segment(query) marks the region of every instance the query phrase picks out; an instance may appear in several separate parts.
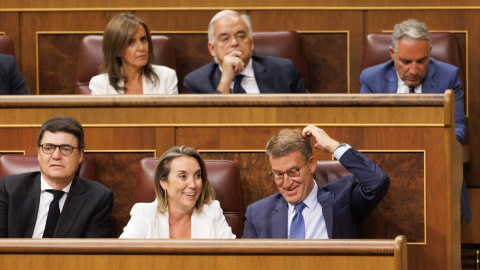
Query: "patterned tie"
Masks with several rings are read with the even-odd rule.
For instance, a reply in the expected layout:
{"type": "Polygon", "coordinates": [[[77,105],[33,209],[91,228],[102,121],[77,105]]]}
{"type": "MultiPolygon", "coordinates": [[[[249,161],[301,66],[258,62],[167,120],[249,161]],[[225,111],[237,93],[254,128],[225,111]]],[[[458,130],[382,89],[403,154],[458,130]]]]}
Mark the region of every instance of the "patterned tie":
{"type": "Polygon", "coordinates": [[[244,75],[239,74],[241,75],[236,75],[234,78],[234,85],[232,93],[244,94],[246,93],[245,89],[241,86],[241,82],[244,76],[244,75]]]}
{"type": "Polygon", "coordinates": [[[415,87],[416,86],[408,86],[409,88],[409,93],[415,93],[415,89],[414,91],[415,87]]]}
{"type": "Polygon", "coordinates": [[[300,204],[295,205],[295,212],[296,212],[293,218],[291,223],[289,239],[305,239],[305,226],[304,219],[302,213],[302,212],[306,205],[304,202],[298,203],[300,204]]]}
{"type": "Polygon", "coordinates": [[[45,190],[48,192],[53,194],[54,198],[50,205],[45,228],[43,236],[43,238],[53,238],[54,233],[57,225],[60,214],[59,201],[62,196],[63,196],[64,192],[60,190],[45,190]]]}

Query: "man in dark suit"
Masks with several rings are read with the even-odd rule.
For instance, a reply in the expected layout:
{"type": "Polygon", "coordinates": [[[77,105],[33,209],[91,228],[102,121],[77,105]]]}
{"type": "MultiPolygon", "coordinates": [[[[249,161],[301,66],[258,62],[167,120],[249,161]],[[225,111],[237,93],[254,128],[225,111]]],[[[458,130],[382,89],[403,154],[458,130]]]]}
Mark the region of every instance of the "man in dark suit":
{"type": "Polygon", "coordinates": [[[30,91],[26,85],[25,81],[22,75],[18,69],[16,65],[14,57],[11,55],[4,54],[0,54],[0,95],[5,95],[9,94],[13,95],[30,94],[30,91]]]}
{"type": "MultiPolygon", "coordinates": [[[[459,70],[456,66],[436,60],[430,57],[432,47],[431,42],[430,34],[425,24],[415,19],[410,19],[397,24],[394,28],[392,36],[392,45],[389,49],[392,60],[363,70],[360,76],[361,89],[360,93],[443,93],[448,89],[453,89],[455,94],[455,132],[457,141],[462,144],[466,143],[467,132],[463,99],[462,83],[460,79],[460,74],[459,70]]],[[[471,221],[471,213],[466,190],[465,181],[462,186],[461,206],[462,220],[467,221],[471,221]]]]}
{"type": "Polygon", "coordinates": [[[348,145],[337,141],[331,138],[320,128],[310,125],[302,131],[285,129],[280,131],[278,135],[273,136],[267,144],[266,154],[272,169],[273,178],[280,192],[270,196],[254,203],[247,207],[243,238],[292,238],[315,239],[358,238],[358,230],[364,219],[376,205],[380,202],[387,192],[390,181],[389,177],[371,160],[348,145]],[[311,135],[317,141],[315,148],[334,155],[351,174],[321,187],[314,181],[313,176],[317,163],[313,153],[309,138],[311,135]]]}
{"type": "Polygon", "coordinates": [[[238,13],[231,10],[222,10],[212,18],[208,27],[208,48],[215,61],[196,70],[187,75],[184,80],[184,85],[188,93],[220,93],[224,94],[235,93],[308,93],[304,86],[299,72],[291,61],[284,58],[252,56],[252,51],[254,47],[254,42],[252,35],[251,23],[248,15],[238,13]]]}
{"type": "Polygon", "coordinates": [[[37,141],[38,160],[40,167],[40,172],[33,172],[16,175],[5,176],[0,179],[0,238],[97,238],[108,237],[110,229],[110,216],[113,205],[113,195],[111,191],[100,183],[78,177],[75,174],[82,160],[85,146],[83,128],[77,120],[71,117],[59,116],[47,120],[42,126],[37,141]]]}

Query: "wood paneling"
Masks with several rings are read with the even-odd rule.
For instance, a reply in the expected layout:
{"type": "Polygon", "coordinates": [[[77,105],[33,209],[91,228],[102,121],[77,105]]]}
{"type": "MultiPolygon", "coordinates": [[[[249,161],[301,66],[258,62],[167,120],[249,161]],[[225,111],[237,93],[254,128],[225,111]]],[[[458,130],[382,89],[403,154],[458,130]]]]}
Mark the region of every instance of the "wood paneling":
{"type": "Polygon", "coordinates": [[[94,162],[97,181],[109,188],[114,194],[114,209],[111,215],[111,228],[110,237],[114,238],[118,238],[130,219],[129,214],[133,204],[132,203],[139,161],[144,158],[154,156],[154,152],[135,153],[137,152],[121,152],[121,150],[114,152],[98,152],[91,150],[86,153],[94,162]]]}
{"type": "Polygon", "coordinates": [[[480,230],[478,229],[480,226],[480,188],[472,188],[468,190],[468,196],[470,203],[472,215],[473,216],[472,221],[468,223],[464,223],[461,225],[462,239],[462,243],[474,244],[478,244],[478,239],[480,239],[480,230]]]}
{"type": "MultiPolygon", "coordinates": [[[[26,153],[35,151],[34,144],[39,125],[49,117],[60,114],[75,116],[85,127],[87,154],[91,154],[98,163],[97,179],[113,190],[115,195],[114,216],[115,233],[119,233],[127,220],[137,161],[144,156],[158,155],[174,144],[196,147],[208,158],[226,158],[236,160],[241,168],[241,181],[245,205],[266,196],[271,185],[265,176],[269,169],[262,152],[268,139],[282,128],[303,128],[308,122],[323,127],[331,137],[348,143],[376,160],[392,178],[391,190],[383,202],[381,212],[384,222],[373,223],[386,238],[405,233],[409,240],[409,266],[413,269],[451,269],[460,265],[460,244],[459,211],[461,168],[453,164],[461,163],[461,147],[455,140],[453,126],[453,105],[450,91],[445,95],[338,95],[243,95],[239,96],[227,95],[103,96],[37,96],[5,97],[0,100],[0,136],[9,135],[17,140],[0,140],[0,152],[16,149],[25,149],[26,153]]],[[[315,150],[315,156],[319,159],[330,160],[332,156],[315,150]]]]}
{"type": "MultiPolygon", "coordinates": [[[[311,93],[344,93],[348,86],[348,33],[312,33],[308,34],[301,34],[304,49],[307,61],[309,81],[307,88],[311,93]]],[[[80,40],[86,35],[81,33],[39,33],[38,38],[38,46],[39,94],[43,95],[62,94],[75,94],[75,78],[80,40]]],[[[162,33],[172,39],[174,50],[179,92],[184,94],[183,79],[188,73],[208,63],[213,62],[213,58],[209,53],[207,47],[207,33],[182,33],[178,34],[162,33]]]]}
{"type": "Polygon", "coordinates": [[[16,58],[16,62],[18,67],[21,68],[20,63],[20,55],[21,57],[20,48],[20,44],[19,40],[20,36],[20,25],[19,27],[20,16],[18,12],[5,13],[1,12],[3,13],[0,13],[1,20],[0,25],[0,32],[2,32],[6,35],[10,36],[14,42],[14,46],[16,58]]]}
{"type": "Polygon", "coordinates": [[[379,8],[390,9],[396,7],[410,8],[415,7],[426,7],[439,8],[463,6],[471,6],[476,7],[474,2],[467,0],[432,0],[427,3],[413,0],[407,0],[400,2],[388,2],[377,0],[361,0],[357,1],[339,0],[317,2],[309,0],[300,0],[296,1],[286,0],[266,0],[262,1],[246,0],[241,3],[231,0],[213,0],[206,2],[192,0],[166,1],[144,0],[140,1],[136,0],[120,0],[116,1],[108,0],[101,1],[87,0],[74,0],[66,2],[58,0],[49,0],[38,2],[33,2],[24,0],[16,1],[0,0],[0,4],[1,8],[16,9],[32,8],[35,9],[90,8],[108,9],[119,8],[129,8],[133,7],[138,9],[147,8],[190,8],[213,9],[223,9],[227,8],[234,9],[268,9],[291,8],[308,9],[334,7],[350,9],[359,8],[379,8]]]}
{"type": "Polygon", "coordinates": [[[259,240],[127,240],[61,240],[55,239],[43,241],[21,240],[12,241],[8,240],[0,240],[2,267],[6,269],[51,269],[66,268],[74,270],[81,269],[226,269],[304,269],[323,268],[346,269],[387,269],[402,270],[407,269],[407,247],[405,237],[401,236],[391,240],[368,240],[359,241],[345,240],[341,241],[315,240],[273,240],[269,241],[259,240]]]}

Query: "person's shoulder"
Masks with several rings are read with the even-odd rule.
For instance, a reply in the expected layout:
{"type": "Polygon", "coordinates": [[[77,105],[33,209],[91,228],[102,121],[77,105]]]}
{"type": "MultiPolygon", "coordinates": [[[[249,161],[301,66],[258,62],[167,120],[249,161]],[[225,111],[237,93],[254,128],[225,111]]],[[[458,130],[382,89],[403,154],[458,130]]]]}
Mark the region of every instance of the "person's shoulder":
{"type": "Polygon", "coordinates": [[[374,74],[382,71],[387,70],[393,67],[394,65],[394,64],[393,60],[389,60],[389,61],[379,64],[366,68],[362,71],[362,73],[369,74],[374,74]]]}
{"type": "Polygon", "coordinates": [[[217,68],[218,68],[218,64],[214,63],[209,63],[194,70],[189,73],[186,77],[192,77],[201,76],[205,76],[205,74],[209,74],[217,68]]]}
{"type": "Polygon", "coordinates": [[[0,54],[0,59],[2,63],[5,61],[12,62],[10,61],[14,60],[14,56],[9,54],[0,54]]]}
{"type": "Polygon", "coordinates": [[[249,205],[248,207],[250,210],[261,211],[269,211],[269,209],[274,208],[280,203],[286,203],[281,194],[279,192],[264,198],[249,205]]]}
{"type": "Polygon", "coordinates": [[[102,82],[107,81],[108,83],[108,74],[106,73],[102,73],[97,75],[96,75],[91,78],[90,82],[102,82]]]}
{"type": "Polygon", "coordinates": [[[290,59],[272,56],[252,56],[253,61],[256,62],[260,63],[264,65],[293,65],[293,63],[290,59]]]}
{"type": "Polygon", "coordinates": [[[22,180],[28,181],[29,180],[34,179],[40,175],[40,171],[36,171],[32,172],[29,172],[18,174],[7,175],[2,177],[1,179],[7,183],[16,184],[21,184],[22,182],[22,180]]]}
{"type": "Polygon", "coordinates": [[[100,182],[83,178],[75,176],[74,181],[76,180],[83,184],[83,186],[89,190],[94,192],[97,193],[112,193],[112,191],[108,188],[102,184],[100,182]]]}
{"type": "Polygon", "coordinates": [[[439,72],[443,72],[441,71],[452,73],[459,71],[459,69],[457,66],[450,64],[449,63],[437,60],[431,57],[430,60],[430,65],[434,67],[435,67],[436,71],[439,72]]]}
{"type": "Polygon", "coordinates": [[[133,207],[132,206],[132,211],[152,212],[156,212],[158,209],[158,203],[156,199],[155,201],[151,202],[147,202],[135,203],[133,207]]]}
{"type": "Polygon", "coordinates": [[[13,64],[14,66],[15,60],[13,55],[5,54],[0,54],[0,68],[7,70],[10,69],[13,64]]]}
{"type": "Polygon", "coordinates": [[[175,70],[169,67],[161,65],[152,65],[152,69],[158,74],[158,73],[162,74],[176,74],[175,70]]]}
{"type": "Polygon", "coordinates": [[[90,80],[89,85],[93,85],[99,87],[100,85],[103,89],[104,88],[108,85],[110,85],[110,84],[107,72],[93,76],[90,80]]]}
{"type": "Polygon", "coordinates": [[[217,212],[220,208],[221,210],[220,202],[217,200],[212,200],[211,202],[207,204],[205,203],[202,207],[202,211],[205,212],[217,212]]]}

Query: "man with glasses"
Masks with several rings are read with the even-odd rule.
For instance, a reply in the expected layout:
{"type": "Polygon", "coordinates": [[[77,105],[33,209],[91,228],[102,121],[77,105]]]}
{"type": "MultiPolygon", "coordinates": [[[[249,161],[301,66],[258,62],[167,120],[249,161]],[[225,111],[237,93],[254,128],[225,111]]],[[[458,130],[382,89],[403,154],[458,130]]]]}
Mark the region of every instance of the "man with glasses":
{"type": "Polygon", "coordinates": [[[109,189],[97,182],[81,178],[75,175],[80,163],[82,162],[85,145],[83,128],[76,119],[66,116],[58,116],[47,120],[42,126],[37,141],[37,148],[40,171],[1,177],[0,182],[0,238],[101,238],[109,236],[110,226],[110,216],[113,205],[113,194],[109,189]]]}
{"type": "Polygon", "coordinates": [[[358,230],[363,220],[370,212],[383,198],[387,192],[390,181],[389,177],[370,159],[346,144],[337,141],[329,137],[325,131],[313,125],[308,125],[303,131],[286,129],[282,130],[276,135],[271,138],[267,144],[266,154],[272,170],[271,175],[280,192],[252,204],[247,209],[243,238],[288,238],[309,239],[358,238],[358,230]],[[316,141],[315,148],[334,155],[347,170],[353,174],[343,177],[324,186],[318,186],[313,177],[317,164],[311,146],[309,137],[314,137],[316,141]]]}

